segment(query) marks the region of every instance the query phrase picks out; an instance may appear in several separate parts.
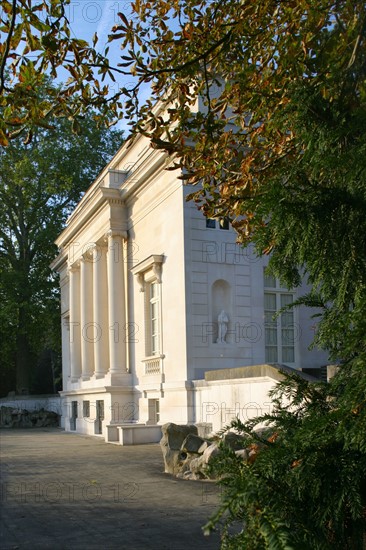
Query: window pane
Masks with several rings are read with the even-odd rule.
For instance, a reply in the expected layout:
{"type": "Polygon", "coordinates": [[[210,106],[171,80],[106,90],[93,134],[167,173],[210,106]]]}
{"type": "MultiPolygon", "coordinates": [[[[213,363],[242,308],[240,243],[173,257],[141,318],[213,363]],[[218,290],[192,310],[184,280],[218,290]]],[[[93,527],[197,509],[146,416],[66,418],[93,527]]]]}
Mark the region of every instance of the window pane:
{"type": "Polygon", "coordinates": [[[274,311],[267,311],[269,310],[265,311],[265,325],[272,325],[277,326],[277,321],[274,317],[274,316],[276,312],[274,311]]]}
{"type": "Polygon", "coordinates": [[[158,317],[158,302],[153,302],[151,305],[151,316],[153,319],[158,317]]]}
{"type": "Polygon", "coordinates": [[[293,326],[293,311],[287,311],[281,315],[281,323],[282,327],[286,327],[293,326]]]}
{"type": "Polygon", "coordinates": [[[286,306],[292,303],[293,301],[293,296],[289,294],[281,294],[281,308],[286,306]]]}
{"type": "Polygon", "coordinates": [[[265,361],[271,363],[277,362],[278,360],[278,355],[277,348],[275,347],[266,346],[265,351],[265,361]]]}
{"type": "Polygon", "coordinates": [[[266,327],[265,330],[265,345],[272,346],[276,345],[277,347],[277,329],[274,325],[273,329],[272,327],[266,327]]]}
{"type": "Polygon", "coordinates": [[[90,401],[83,401],[83,416],[85,417],[89,417],[90,415],[90,401]]]}
{"type": "Polygon", "coordinates": [[[282,348],[282,361],[286,363],[293,363],[295,362],[294,349],[293,347],[289,347],[285,346],[283,347],[282,348]]]}
{"type": "Polygon", "coordinates": [[[215,219],[208,218],[207,220],[206,218],[206,228],[210,228],[215,229],[216,225],[215,219]]]}
{"type": "Polygon", "coordinates": [[[276,294],[274,293],[270,293],[266,292],[264,295],[264,307],[265,311],[277,312],[276,311],[276,294]]]}
{"type": "Polygon", "coordinates": [[[293,347],[294,343],[294,328],[292,327],[290,328],[282,329],[281,331],[281,335],[282,345],[284,346],[288,346],[293,347]]]}
{"type": "Polygon", "coordinates": [[[228,218],[222,218],[224,219],[220,219],[219,224],[220,229],[225,230],[229,230],[229,222],[228,218]]]}
{"type": "Polygon", "coordinates": [[[158,291],[157,287],[157,283],[152,283],[150,286],[150,297],[153,298],[157,297],[157,293],[158,291]]]}
{"type": "Polygon", "coordinates": [[[266,292],[264,295],[264,309],[265,331],[265,358],[266,362],[273,363],[278,361],[278,320],[273,318],[276,312],[276,294],[266,292]]]}
{"type": "Polygon", "coordinates": [[[157,319],[153,319],[151,324],[152,330],[152,335],[154,335],[158,333],[158,321],[157,319]]]}
{"type": "Polygon", "coordinates": [[[264,268],[264,286],[270,288],[276,288],[276,278],[266,273],[266,268],[264,268]]]}
{"type": "Polygon", "coordinates": [[[159,350],[158,341],[158,335],[153,335],[152,338],[152,355],[153,355],[157,354],[159,350]]]}
{"type": "Polygon", "coordinates": [[[148,340],[148,346],[147,353],[150,355],[157,355],[159,352],[160,329],[159,312],[160,308],[159,303],[159,286],[157,282],[153,282],[149,285],[150,287],[149,298],[150,303],[149,314],[150,317],[149,322],[149,328],[147,336],[148,340]]]}

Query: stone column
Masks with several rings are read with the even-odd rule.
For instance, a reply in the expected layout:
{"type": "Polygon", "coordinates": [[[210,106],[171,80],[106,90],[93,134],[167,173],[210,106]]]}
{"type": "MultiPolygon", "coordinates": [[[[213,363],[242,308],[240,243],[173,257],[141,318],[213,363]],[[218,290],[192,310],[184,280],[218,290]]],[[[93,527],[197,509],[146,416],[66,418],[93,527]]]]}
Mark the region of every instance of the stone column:
{"type": "Polygon", "coordinates": [[[126,363],[126,337],[125,333],[126,329],[125,302],[124,268],[123,247],[123,237],[127,236],[122,232],[109,231],[107,234],[108,240],[107,265],[108,285],[108,310],[109,332],[109,338],[110,374],[119,374],[127,372],[126,363]]]}
{"type": "Polygon", "coordinates": [[[69,271],[69,290],[70,294],[69,305],[70,315],[69,319],[70,325],[70,367],[71,381],[74,382],[78,380],[81,374],[81,335],[80,312],[80,271],[79,264],[75,264],[74,266],[70,266],[69,271]]]}
{"type": "Polygon", "coordinates": [[[80,312],[81,334],[81,355],[82,377],[83,381],[88,379],[94,374],[94,342],[96,339],[96,328],[93,322],[93,265],[88,251],[80,261],[80,274],[81,278],[80,287],[80,312]]]}
{"type": "Polygon", "coordinates": [[[68,317],[63,317],[62,320],[61,348],[62,350],[62,375],[64,383],[62,387],[66,388],[66,383],[70,382],[71,377],[70,356],[70,313],[68,317]]]}
{"type": "Polygon", "coordinates": [[[108,370],[109,360],[109,340],[108,317],[108,293],[107,270],[107,252],[106,247],[95,245],[92,250],[93,258],[93,293],[94,321],[96,328],[96,339],[94,345],[95,376],[99,378],[104,376],[108,370]]]}

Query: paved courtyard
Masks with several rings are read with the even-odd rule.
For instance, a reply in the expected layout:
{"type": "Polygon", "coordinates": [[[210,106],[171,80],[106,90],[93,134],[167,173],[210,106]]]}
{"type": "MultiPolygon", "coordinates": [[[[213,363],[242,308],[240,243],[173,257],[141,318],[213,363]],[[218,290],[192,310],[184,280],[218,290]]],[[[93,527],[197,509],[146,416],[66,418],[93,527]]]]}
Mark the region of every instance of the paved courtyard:
{"type": "Polygon", "coordinates": [[[1,550],[75,550],[99,549],[104,550],[217,550],[219,546],[219,536],[204,537],[201,528],[216,508],[218,500],[218,488],[211,482],[197,482],[180,480],[163,473],[163,462],[159,445],[144,445],[125,447],[109,444],[97,438],[66,433],[59,429],[45,429],[31,430],[1,430],[1,523],[0,544],[1,550]]]}

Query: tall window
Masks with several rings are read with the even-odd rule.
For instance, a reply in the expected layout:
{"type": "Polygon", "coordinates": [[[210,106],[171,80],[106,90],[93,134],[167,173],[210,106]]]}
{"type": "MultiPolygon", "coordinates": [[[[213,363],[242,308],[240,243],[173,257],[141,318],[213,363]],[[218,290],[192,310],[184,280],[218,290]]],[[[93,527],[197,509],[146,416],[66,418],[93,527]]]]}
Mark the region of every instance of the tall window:
{"type": "Polygon", "coordinates": [[[78,402],[76,401],[72,401],[71,404],[71,409],[70,426],[70,430],[76,431],[76,421],[78,417],[78,402]]]}
{"type": "Polygon", "coordinates": [[[159,399],[148,399],[148,424],[155,424],[159,422],[160,418],[160,406],[159,399]]]}
{"type": "Polygon", "coordinates": [[[295,363],[295,336],[294,313],[293,309],[286,310],[278,316],[275,315],[281,309],[293,302],[294,298],[293,294],[286,289],[281,287],[279,280],[269,275],[264,271],[264,307],[265,329],[265,358],[266,362],[271,363],[277,362],[287,364],[291,364],[295,363]]]}
{"type": "Polygon", "coordinates": [[[86,418],[90,417],[90,401],[84,400],[83,403],[83,417],[86,418]]]}
{"type": "Polygon", "coordinates": [[[146,290],[147,307],[146,330],[146,341],[147,347],[146,352],[148,356],[158,355],[160,352],[160,299],[159,284],[155,281],[148,284],[146,290]]]}

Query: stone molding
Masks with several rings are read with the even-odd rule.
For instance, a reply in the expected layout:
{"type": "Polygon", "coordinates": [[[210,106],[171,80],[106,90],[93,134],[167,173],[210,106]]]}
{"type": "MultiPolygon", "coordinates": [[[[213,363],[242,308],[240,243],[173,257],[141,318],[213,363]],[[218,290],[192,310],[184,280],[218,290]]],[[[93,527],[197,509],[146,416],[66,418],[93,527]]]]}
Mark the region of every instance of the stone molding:
{"type": "Polygon", "coordinates": [[[164,261],[164,255],[151,255],[131,269],[131,272],[137,277],[137,281],[140,287],[140,292],[144,292],[145,288],[145,282],[150,278],[149,275],[150,273],[159,284],[162,282],[162,265],[164,261]]]}

